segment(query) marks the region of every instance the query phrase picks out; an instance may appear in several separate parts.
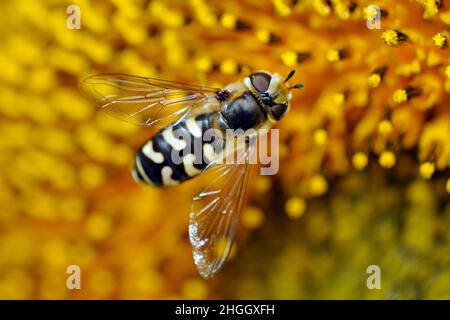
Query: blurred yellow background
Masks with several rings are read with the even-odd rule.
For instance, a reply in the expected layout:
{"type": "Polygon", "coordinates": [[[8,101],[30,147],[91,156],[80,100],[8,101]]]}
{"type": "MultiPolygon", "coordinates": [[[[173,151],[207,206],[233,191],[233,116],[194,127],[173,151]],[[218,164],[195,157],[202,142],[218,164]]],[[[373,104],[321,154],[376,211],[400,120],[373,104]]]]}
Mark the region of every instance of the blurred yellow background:
{"type": "Polygon", "coordinates": [[[0,299],[107,299],[300,298],[450,298],[450,179],[450,50],[447,45],[450,25],[449,2],[432,0],[405,1],[290,0],[191,1],[134,0],[88,1],[18,0],[0,2],[0,285],[0,299]],[[154,189],[136,185],[129,174],[133,153],[154,131],[124,123],[96,111],[77,89],[82,78],[96,73],[119,72],[222,87],[259,68],[286,75],[293,67],[298,71],[293,82],[305,83],[305,88],[294,93],[291,111],[279,124],[282,143],[279,175],[259,178],[255,169],[250,182],[235,249],[225,269],[212,281],[201,280],[195,268],[187,235],[188,213],[192,197],[206,184],[202,177],[170,189],[154,189]],[[366,267],[379,264],[382,273],[381,290],[368,290],[366,267]],[[81,266],[81,290],[66,289],[67,265],[81,266]],[[81,9],[81,29],[68,29],[66,8],[73,3],[81,9]],[[381,29],[369,29],[365,20],[374,14],[369,4],[381,7],[381,29]]]}

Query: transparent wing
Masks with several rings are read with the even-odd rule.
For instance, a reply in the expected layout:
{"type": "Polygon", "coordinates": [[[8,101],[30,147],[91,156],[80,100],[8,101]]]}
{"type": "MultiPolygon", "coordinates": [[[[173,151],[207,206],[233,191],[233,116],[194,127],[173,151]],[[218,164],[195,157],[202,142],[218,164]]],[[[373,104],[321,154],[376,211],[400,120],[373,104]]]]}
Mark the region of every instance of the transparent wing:
{"type": "Polygon", "coordinates": [[[81,87],[83,92],[94,101],[99,108],[120,119],[133,123],[146,126],[159,125],[163,125],[173,122],[186,114],[196,106],[200,106],[221,89],[179,83],[170,81],[136,76],[124,74],[105,74],[103,75],[96,75],[86,78],[82,83],[81,87]]]}
{"type": "MultiPolygon", "coordinates": [[[[216,177],[200,194],[193,199],[190,215],[189,235],[191,243],[193,247],[193,257],[196,265],[201,276],[205,278],[210,278],[221,269],[229,254],[232,247],[236,227],[244,197],[246,186],[249,165],[247,161],[240,161],[241,159],[234,164],[218,164],[213,167],[214,173],[216,177]]],[[[254,150],[254,143],[253,141],[241,155],[247,159],[254,150]]]]}

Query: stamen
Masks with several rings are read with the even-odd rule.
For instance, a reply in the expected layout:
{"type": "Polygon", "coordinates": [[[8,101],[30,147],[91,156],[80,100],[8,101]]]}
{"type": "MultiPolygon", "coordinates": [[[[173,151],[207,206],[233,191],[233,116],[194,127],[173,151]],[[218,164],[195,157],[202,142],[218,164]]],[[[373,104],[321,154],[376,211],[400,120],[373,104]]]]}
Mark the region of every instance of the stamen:
{"type": "Polygon", "coordinates": [[[446,34],[442,32],[440,32],[433,36],[433,41],[435,46],[441,49],[443,49],[447,47],[448,46],[448,42],[446,34]]]}
{"type": "Polygon", "coordinates": [[[327,60],[331,62],[337,62],[348,57],[349,53],[347,50],[343,49],[332,49],[327,52],[327,60]]]}
{"type": "Polygon", "coordinates": [[[422,91],[421,89],[422,88],[409,86],[402,89],[399,89],[394,92],[393,97],[394,102],[398,104],[400,104],[420,95],[422,91]]]}
{"type": "Polygon", "coordinates": [[[408,39],[407,35],[397,30],[392,29],[388,29],[382,33],[381,37],[387,45],[392,46],[397,46],[402,42],[407,40],[408,39]]]}
{"type": "Polygon", "coordinates": [[[382,80],[387,70],[387,66],[381,66],[373,71],[369,77],[368,79],[369,85],[370,87],[374,88],[378,87],[382,80]]]}
{"type": "Polygon", "coordinates": [[[289,67],[293,67],[300,63],[301,63],[307,60],[311,57],[311,53],[307,52],[286,51],[282,54],[281,55],[281,59],[285,65],[289,67]]]}

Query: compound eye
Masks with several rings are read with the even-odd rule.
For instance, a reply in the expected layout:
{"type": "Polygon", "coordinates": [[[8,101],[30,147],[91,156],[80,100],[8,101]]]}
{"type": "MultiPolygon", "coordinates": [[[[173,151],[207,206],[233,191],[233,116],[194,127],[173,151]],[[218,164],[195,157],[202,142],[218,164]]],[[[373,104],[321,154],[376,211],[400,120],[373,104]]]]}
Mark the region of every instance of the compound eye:
{"type": "Polygon", "coordinates": [[[256,73],[252,75],[251,75],[250,79],[253,86],[259,93],[263,93],[267,92],[271,80],[271,76],[265,73],[259,72],[261,73],[256,73]]]}
{"type": "Polygon", "coordinates": [[[287,105],[285,104],[274,104],[270,109],[273,116],[275,120],[279,120],[283,117],[287,110],[287,105]]]}

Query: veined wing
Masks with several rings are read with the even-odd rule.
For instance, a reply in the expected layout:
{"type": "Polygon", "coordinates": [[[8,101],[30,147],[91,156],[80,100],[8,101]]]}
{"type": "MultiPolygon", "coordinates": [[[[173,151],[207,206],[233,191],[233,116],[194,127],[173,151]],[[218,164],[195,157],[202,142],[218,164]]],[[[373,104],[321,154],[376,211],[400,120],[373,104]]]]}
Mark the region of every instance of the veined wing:
{"type": "Polygon", "coordinates": [[[103,75],[96,75],[86,78],[82,83],[82,89],[85,94],[95,101],[96,105],[101,109],[120,119],[133,123],[146,126],[161,125],[165,125],[182,117],[196,107],[201,106],[211,97],[221,89],[186,84],[164,80],[123,74],[105,74],[103,75]]]}
{"type": "Polygon", "coordinates": [[[245,161],[238,158],[235,164],[218,164],[212,168],[216,177],[200,194],[193,199],[190,215],[189,235],[191,243],[193,247],[193,257],[196,265],[201,276],[205,278],[210,278],[221,269],[231,250],[234,238],[236,228],[245,193],[246,187],[249,164],[248,159],[254,150],[254,142],[248,146],[246,151],[242,153],[245,161]]]}

